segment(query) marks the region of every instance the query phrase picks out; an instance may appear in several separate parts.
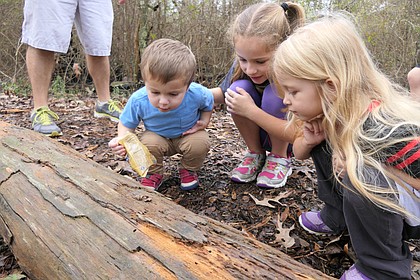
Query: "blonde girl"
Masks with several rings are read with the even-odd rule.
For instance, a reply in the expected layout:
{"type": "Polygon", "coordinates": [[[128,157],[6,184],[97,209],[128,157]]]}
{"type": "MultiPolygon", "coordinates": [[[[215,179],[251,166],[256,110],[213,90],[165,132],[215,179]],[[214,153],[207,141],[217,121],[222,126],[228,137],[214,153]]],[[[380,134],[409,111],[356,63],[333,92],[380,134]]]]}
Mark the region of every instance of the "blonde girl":
{"type": "Polygon", "coordinates": [[[323,18],[298,30],[279,46],[273,58],[273,72],[285,105],[293,115],[291,121],[296,124],[297,119],[303,123],[302,135],[294,141],[293,150],[296,157],[302,159],[312,156],[317,170],[319,188],[318,192],[325,205],[321,212],[303,212],[299,218],[300,224],[307,230],[316,234],[328,234],[337,233],[347,228],[358,260],[340,279],[411,279],[411,268],[412,256],[404,239],[420,237],[420,202],[419,198],[420,182],[420,104],[413,101],[406,90],[390,81],[375,65],[355,26],[347,16],[339,14],[323,18]],[[338,160],[342,164],[334,164],[332,155],[338,160]]]}
{"type": "Polygon", "coordinates": [[[261,3],[250,6],[237,16],[228,33],[234,48],[236,57],[235,62],[225,79],[219,87],[212,90],[215,97],[215,103],[225,103],[224,94],[227,90],[231,97],[226,100],[228,111],[232,113],[232,117],[247,146],[248,150],[240,164],[232,171],[231,178],[234,182],[245,183],[257,180],[257,186],[265,188],[278,188],[283,187],[292,171],[291,160],[288,154],[289,139],[287,135],[269,134],[264,128],[265,124],[272,119],[283,120],[286,125],[284,105],[269,80],[269,68],[272,56],[276,47],[304,21],[304,10],[299,4],[287,2],[280,5],[275,3],[261,3]],[[256,112],[252,115],[248,115],[250,107],[245,104],[251,104],[256,112]]]}

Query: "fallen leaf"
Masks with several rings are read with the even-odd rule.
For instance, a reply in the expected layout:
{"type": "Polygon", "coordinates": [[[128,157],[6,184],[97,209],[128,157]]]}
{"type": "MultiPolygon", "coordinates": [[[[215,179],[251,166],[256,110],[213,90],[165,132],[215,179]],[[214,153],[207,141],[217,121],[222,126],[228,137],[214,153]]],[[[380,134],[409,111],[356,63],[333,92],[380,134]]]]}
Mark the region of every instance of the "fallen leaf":
{"type": "Polygon", "coordinates": [[[276,239],[275,237],[274,243],[276,243],[280,244],[286,248],[290,248],[291,247],[295,244],[295,240],[294,238],[290,236],[290,232],[295,229],[294,228],[294,224],[289,228],[283,228],[283,224],[280,219],[280,215],[278,215],[277,218],[276,228],[278,233],[275,234],[276,239]]]}
{"type": "Polygon", "coordinates": [[[267,197],[262,200],[259,200],[251,194],[248,195],[254,200],[254,202],[258,205],[264,206],[272,208],[276,208],[277,207],[270,203],[271,202],[279,204],[283,206],[287,206],[287,205],[280,202],[281,199],[289,197],[293,192],[292,190],[284,192],[283,192],[273,198],[267,198],[267,197]]]}

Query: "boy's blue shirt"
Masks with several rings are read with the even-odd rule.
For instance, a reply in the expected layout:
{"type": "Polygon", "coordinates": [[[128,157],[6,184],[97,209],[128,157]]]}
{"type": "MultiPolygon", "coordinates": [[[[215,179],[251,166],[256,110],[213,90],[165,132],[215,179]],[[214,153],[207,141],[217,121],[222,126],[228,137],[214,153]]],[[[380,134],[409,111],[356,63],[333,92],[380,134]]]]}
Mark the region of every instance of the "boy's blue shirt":
{"type": "Polygon", "coordinates": [[[175,138],[180,137],[182,133],[193,127],[199,119],[202,111],[212,111],[214,100],[213,95],[209,89],[199,84],[193,82],[190,85],[179,107],[168,112],[160,112],[157,108],[153,107],[148,98],[146,88],[144,87],[138,90],[131,95],[120,116],[121,123],[127,128],[134,129],[143,121],[145,129],[156,133],[166,138],[175,138]]]}

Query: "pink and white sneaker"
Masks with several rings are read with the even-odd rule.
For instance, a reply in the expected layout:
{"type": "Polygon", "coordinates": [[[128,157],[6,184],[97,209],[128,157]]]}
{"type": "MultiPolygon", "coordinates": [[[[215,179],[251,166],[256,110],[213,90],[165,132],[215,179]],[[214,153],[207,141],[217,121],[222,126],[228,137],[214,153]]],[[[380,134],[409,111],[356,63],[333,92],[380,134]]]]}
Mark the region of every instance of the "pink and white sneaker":
{"type": "Polygon", "coordinates": [[[278,156],[271,152],[267,157],[264,166],[262,170],[259,174],[257,178],[257,186],[264,188],[278,188],[282,187],[286,184],[288,176],[292,175],[291,158],[285,158],[278,156]]]}
{"type": "Polygon", "coordinates": [[[240,183],[247,183],[255,180],[259,172],[263,166],[265,161],[266,155],[264,154],[259,154],[249,151],[244,157],[241,163],[232,171],[231,178],[232,181],[240,183]]]}

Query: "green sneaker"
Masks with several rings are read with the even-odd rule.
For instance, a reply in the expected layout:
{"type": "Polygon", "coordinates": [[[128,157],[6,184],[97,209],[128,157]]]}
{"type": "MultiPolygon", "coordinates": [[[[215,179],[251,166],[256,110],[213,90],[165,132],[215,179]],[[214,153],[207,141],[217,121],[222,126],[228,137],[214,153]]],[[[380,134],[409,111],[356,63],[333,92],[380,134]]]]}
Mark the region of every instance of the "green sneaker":
{"type": "Polygon", "coordinates": [[[98,105],[98,101],[95,106],[94,117],[101,118],[108,118],[112,121],[117,122],[119,122],[119,117],[122,111],[121,107],[122,107],[121,103],[117,101],[111,100],[108,101],[108,102],[102,105],[98,105]]]}
{"type": "Polygon", "coordinates": [[[31,112],[30,120],[32,121],[32,127],[34,131],[41,133],[47,136],[54,137],[62,135],[61,129],[55,123],[59,118],[57,114],[49,109],[47,106],[43,106],[31,112]]]}

